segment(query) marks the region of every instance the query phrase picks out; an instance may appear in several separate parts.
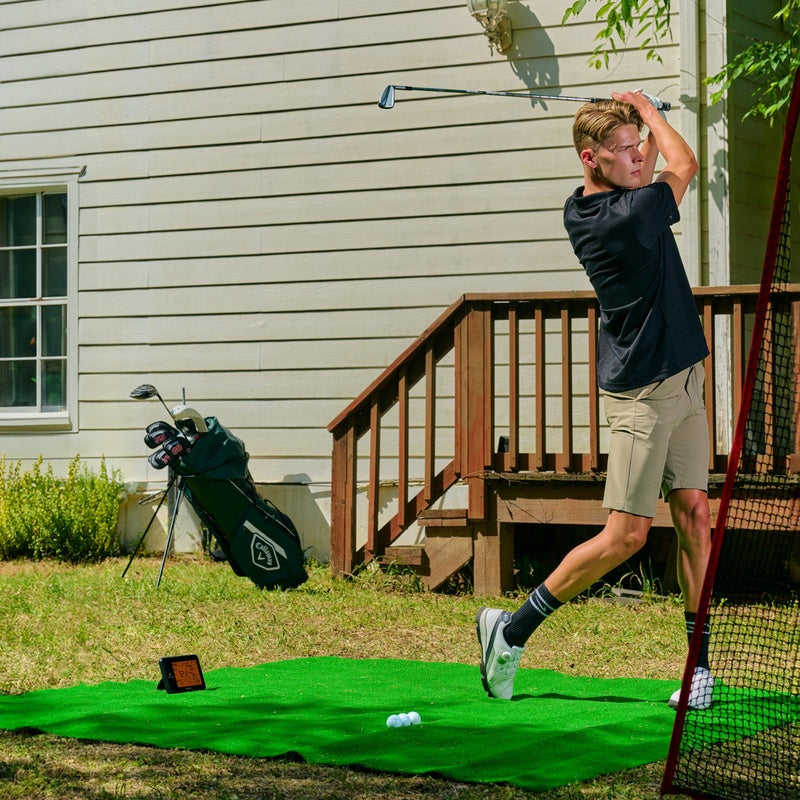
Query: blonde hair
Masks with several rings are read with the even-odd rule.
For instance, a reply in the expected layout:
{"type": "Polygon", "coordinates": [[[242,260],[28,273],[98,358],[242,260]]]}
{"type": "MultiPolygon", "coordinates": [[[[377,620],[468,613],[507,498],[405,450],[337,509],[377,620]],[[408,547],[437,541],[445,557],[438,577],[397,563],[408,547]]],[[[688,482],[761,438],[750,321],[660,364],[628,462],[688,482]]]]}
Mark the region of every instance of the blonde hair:
{"type": "Polygon", "coordinates": [[[631,104],[615,100],[601,100],[595,103],[588,103],[582,106],[575,114],[573,125],[573,139],[575,147],[579,155],[585,149],[594,149],[606,142],[616,129],[622,126],[632,124],[641,132],[643,125],[640,115],[631,104]]]}

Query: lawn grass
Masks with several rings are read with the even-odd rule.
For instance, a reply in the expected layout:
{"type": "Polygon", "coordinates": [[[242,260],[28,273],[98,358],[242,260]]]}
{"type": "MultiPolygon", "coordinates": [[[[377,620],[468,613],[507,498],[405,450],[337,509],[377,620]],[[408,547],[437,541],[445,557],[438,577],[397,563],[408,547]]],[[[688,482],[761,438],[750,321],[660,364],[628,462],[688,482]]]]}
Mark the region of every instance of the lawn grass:
{"type": "MultiPolygon", "coordinates": [[[[135,679],[159,680],[158,657],[191,652],[199,654],[204,670],[309,656],[385,657],[478,664],[473,616],[482,604],[514,609],[525,595],[489,599],[424,592],[413,576],[366,571],[353,580],[334,580],[326,567],[311,566],[309,582],[289,592],[262,591],[227,568],[197,556],[169,561],[160,588],[155,587],[158,559],[137,558],[124,580],[120,577],[127,560],[114,558],[94,567],[24,562],[0,563],[0,693],[20,693],[40,688],[135,679]]],[[[434,798],[501,798],[655,800],[663,763],[540,794],[502,786],[467,785],[429,777],[404,777],[280,761],[247,759],[216,754],[83,742],[30,733],[0,733],[0,798],[196,798],[212,800],[239,798],[434,798]]],[[[564,607],[541,627],[527,647],[522,666],[591,676],[679,679],[687,649],[678,600],[651,598],[635,605],[621,605],[606,598],[586,598],[564,607]]]]}

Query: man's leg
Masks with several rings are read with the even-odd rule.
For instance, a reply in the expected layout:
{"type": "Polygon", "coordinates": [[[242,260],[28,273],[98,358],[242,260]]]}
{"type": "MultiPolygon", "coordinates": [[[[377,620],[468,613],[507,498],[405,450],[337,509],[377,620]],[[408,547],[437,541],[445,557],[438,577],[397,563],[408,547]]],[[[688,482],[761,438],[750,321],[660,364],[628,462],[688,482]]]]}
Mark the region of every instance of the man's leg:
{"type": "Polygon", "coordinates": [[[510,646],[523,647],[538,626],[550,613],[582,592],[610,571],[623,563],[644,546],[653,519],[613,510],[609,514],[607,525],[596,536],[578,545],[569,552],[545,581],[531,595],[526,603],[512,615],[503,632],[504,639],[510,646]]]}
{"type": "Polygon", "coordinates": [[[682,591],[685,610],[693,613],[697,612],[711,549],[709,505],[706,492],[696,489],[676,489],[669,493],[668,501],[674,526],[678,537],[679,553],[677,568],[679,585],[682,591]]]}
{"type": "Polygon", "coordinates": [[[609,514],[607,524],[597,535],[573,548],[545,581],[547,588],[561,603],[565,603],[589,587],[607,573],[627,560],[644,546],[653,518],[639,516],[625,512],[612,510],[609,514]]]}
{"type": "MultiPolygon", "coordinates": [[[[673,522],[678,538],[679,549],[677,566],[678,580],[683,596],[687,637],[691,640],[711,548],[709,507],[706,492],[695,489],[675,489],[667,495],[673,522]]],[[[707,620],[704,627],[700,649],[690,692],[690,708],[703,709],[710,707],[715,682],[710,670],[708,651],[710,635],[710,627],[707,620]]],[[[669,704],[676,708],[680,695],[680,689],[671,696],[669,704]]]]}
{"type": "Polygon", "coordinates": [[[482,648],[481,673],[484,687],[491,696],[509,699],[513,693],[513,679],[526,642],[541,622],[561,605],[577,595],[637,552],[645,543],[652,519],[618,511],[611,511],[606,526],[596,536],[572,549],[550,575],[514,614],[497,609],[481,608],[476,617],[477,634],[482,648]]]}

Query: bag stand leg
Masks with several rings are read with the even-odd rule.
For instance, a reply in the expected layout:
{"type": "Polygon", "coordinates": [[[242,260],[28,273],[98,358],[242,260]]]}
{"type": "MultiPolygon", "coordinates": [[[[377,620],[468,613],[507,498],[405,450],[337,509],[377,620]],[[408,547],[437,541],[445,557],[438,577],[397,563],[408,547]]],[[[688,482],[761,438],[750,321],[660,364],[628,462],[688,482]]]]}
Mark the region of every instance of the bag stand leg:
{"type": "MultiPolygon", "coordinates": [[[[177,480],[178,484],[178,491],[175,504],[170,519],[169,526],[156,586],[158,588],[162,579],[166,560],[172,541],[175,523],[184,493],[184,481],[182,477],[177,480]]],[[[170,470],[170,477],[166,488],[162,494],[158,504],[137,543],[121,576],[124,578],[129,569],[159,512],[172,487],[176,481],[176,474],[170,470]]]]}
{"type": "Polygon", "coordinates": [[[158,576],[156,584],[157,589],[160,585],[165,566],[166,559],[171,548],[175,524],[178,513],[185,491],[183,478],[178,479],[178,489],[175,503],[169,525],[167,538],[165,544],[158,576]]]}
{"type": "Polygon", "coordinates": [[[160,509],[170,490],[175,480],[175,475],[171,473],[167,486],[162,495],[157,506],[152,515],[144,531],[137,542],[135,547],[130,557],[127,565],[121,576],[124,578],[138,552],[152,525],[155,520],[160,509]]]}

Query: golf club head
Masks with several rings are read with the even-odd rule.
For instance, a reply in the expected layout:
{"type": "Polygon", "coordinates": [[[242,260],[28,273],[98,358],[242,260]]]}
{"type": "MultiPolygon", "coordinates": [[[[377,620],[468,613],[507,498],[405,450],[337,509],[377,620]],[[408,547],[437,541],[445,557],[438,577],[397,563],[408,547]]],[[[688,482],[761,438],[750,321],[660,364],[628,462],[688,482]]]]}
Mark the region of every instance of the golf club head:
{"type": "Polygon", "coordinates": [[[378,106],[382,109],[390,109],[394,107],[395,103],[395,87],[392,85],[388,85],[384,90],[378,102],[378,106]]]}
{"type": "Polygon", "coordinates": [[[170,410],[170,414],[178,427],[185,432],[196,433],[205,433],[208,429],[206,422],[199,412],[192,408],[182,404],[179,404],[170,410]]]}
{"type": "Polygon", "coordinates": [[[156,388],[150,384],[141,384],[131,391],[129,396],[134,399],[149,399],[156,396],[160,397],[156,388]]]}
{"type": "Polygon", "coordinates": [[[166,410],[169,411],[169,409],[156,388],[151,384],[142,384],[131,391],[129,396],[134,399],[150,399],[154,397],[157,397],[166,410]]]}

